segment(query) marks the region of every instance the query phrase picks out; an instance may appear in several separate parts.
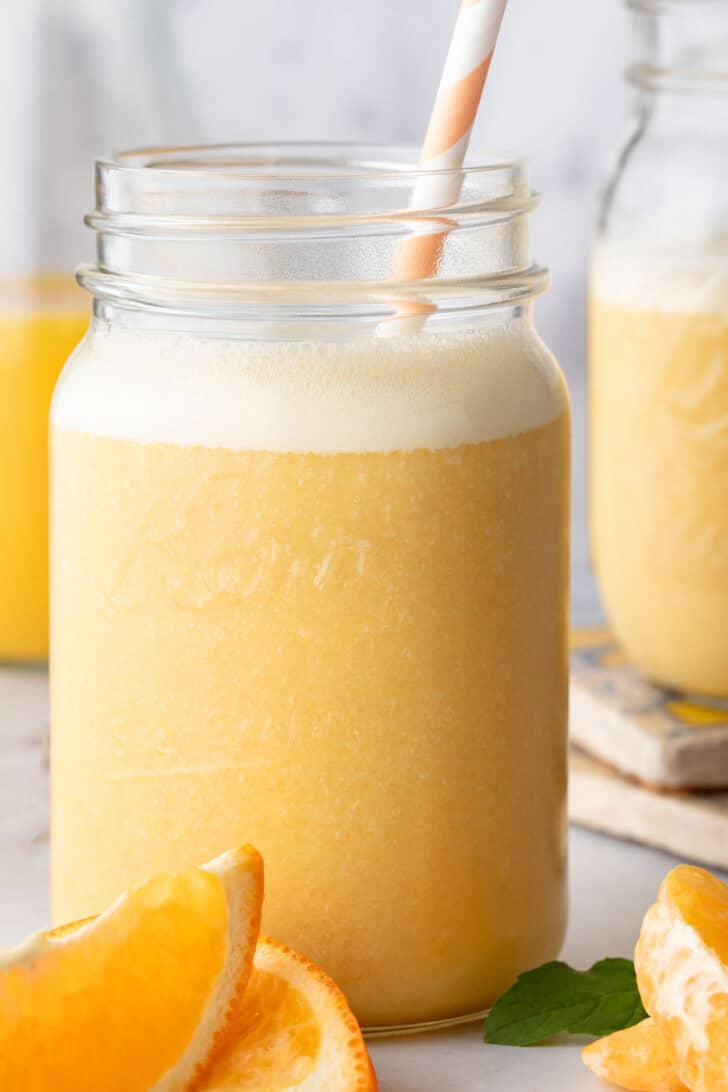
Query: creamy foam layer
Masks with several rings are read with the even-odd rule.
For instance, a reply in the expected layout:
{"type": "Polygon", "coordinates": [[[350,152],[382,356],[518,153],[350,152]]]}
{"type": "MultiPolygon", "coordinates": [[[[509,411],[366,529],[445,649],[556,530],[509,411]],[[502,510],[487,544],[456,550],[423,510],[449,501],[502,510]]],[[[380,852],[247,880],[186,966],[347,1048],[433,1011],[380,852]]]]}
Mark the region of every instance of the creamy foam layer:
{"type": "Polygon", "coordinates": [[[592,297],[606,303],[634,309],[677,313],[728,314],[728,241],[706,248],[702,253],[655,246],[639,249],[628,244],[600,241],[593,250],[590,265],[590,290],[592,297]]]}
{"type": "Polygon", "coordinates": [[[131,441],[279,452],[333,453],[454,447],[528,431],[557,417],[566,407],[564,382],[548,351],[528,327],[517,323],[469,333],[321,343],[227,340],[183,334],[130,330],[97,323],[68,364],[55,393],[51,417],[55,427],[131,441]]]}

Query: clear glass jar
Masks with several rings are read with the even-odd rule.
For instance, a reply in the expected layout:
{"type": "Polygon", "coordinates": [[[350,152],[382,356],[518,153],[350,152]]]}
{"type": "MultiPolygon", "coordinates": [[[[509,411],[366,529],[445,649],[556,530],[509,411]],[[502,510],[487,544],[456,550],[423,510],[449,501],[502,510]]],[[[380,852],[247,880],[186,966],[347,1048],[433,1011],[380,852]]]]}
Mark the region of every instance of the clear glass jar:
{"type": "Polygon", "coordinates": [[[342,984],[362,1021],[371,1028],[456,1019],[481,1010],[523,969],[558,954],[565,925],[565,842],[569,417],[564,378],[532,326],[531,299],[545,287],[545,272],[530,262],[527,218],[534,204],[523,164],[500,162],[464,170],[462,201],[446,213],[450,229],[436,277],[417,283],[392,282],[391,271],[403,239],[443,229],[435,209],[410,211],[419,174],[412,149],[305,146],[173,150],[125,156],[98,166],[97,262],[80,273],[95,298],[93,327],[61,375],[52,410],[52,818],[54,914],[59,921],[92,914],[150,871],[203,861],[243,841],[258,845],[266,860],[265,930],[318,959],[342,984]],[[423,330],[397,336],[405,301],[434,308],[423,330]]]}
{"type": "Polygon", "coordinates": [[[0,197],[4,218],[0,255],[0,661],[45,660],[48,653],[48,414],[53,387],[64,361],[89,324],[89,302],[74,282],[72,269],[85,249],[81,221],[87,205],[90,160],[107,146],[176,138],[177,111],[185,111],[183,90],[168,43],[172,41],[169,5],[151,5],[145,0],[110,0],[106,3],[36,0],[4,6],[0,72],[0,139],[4,152],[0,197]]]}
{"type": "Polygon", "coordinates": [[[605,194],[592,260],[590,281],[591,523],[592,556],[607,614],[627,653],[647,675],[675,688],[728,698],[728,280],[728,0],[632,0],[631,9],[637,58],[627,72],[635,97],[634,121],[605,194]]]}

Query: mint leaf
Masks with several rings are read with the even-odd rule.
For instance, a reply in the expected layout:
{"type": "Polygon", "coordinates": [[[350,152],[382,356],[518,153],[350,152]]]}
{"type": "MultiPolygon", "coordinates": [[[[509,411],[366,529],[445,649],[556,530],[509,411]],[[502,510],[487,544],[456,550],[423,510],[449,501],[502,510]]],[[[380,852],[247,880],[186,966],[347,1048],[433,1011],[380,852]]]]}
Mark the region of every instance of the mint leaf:
{"type": "Polygon", "coordinates": [[[647,1017],[639,995],[633,963],[627,959],[609,958],[597,962],[589,971],[579,972],[562,962],[552,962],[521,975],[514,986],[497,1001],[486,1019],[484,1037],[486,1042],[505,1045],[525,1046],[540,1042],[558,1033],[606,1035],[638,1023],[647,1017]]]}

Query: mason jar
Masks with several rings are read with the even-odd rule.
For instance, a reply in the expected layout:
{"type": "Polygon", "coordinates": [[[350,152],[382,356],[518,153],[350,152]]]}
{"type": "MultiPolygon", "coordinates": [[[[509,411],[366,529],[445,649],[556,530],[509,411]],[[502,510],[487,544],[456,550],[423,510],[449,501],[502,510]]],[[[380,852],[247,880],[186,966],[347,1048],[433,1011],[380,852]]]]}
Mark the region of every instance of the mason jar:
{"type": "Polygon", "coordinates": [[[593,561],[608,617],[627,654],[649,677],[681,690],[728,698],[728,280],[728,0],[630,0],[635,58],[627,73],[633,92],[633,120],[605,193],[591,262],[590,315],[591,540],[593,561]]]}
{"type": "Polygon", "coordinates": [[[206,861],[228,847],[252,841],[267,863],[264,929],[318,960],[340,982],[365,1026],[389,1027],[458,1019],[480,1011],[523,970],[557,955],[564,931],[569,475],[569,410],[562,373],[532,326],[532,299],[545,288],[546,274],[530,260],[527,219],[535,203],[523,162],[475,162],[461,172],[462,198],[450,208],[436,275],[413,283],[391,277],[403,245],[443,229],[442,209],[411,206],[426,189],[413,149],[306,145],[176,149],[128,154],[97,164],[98,207],[88,220],[98,237],[98,260],[79,274],[94,297],[94,323],[62,375],[52,407],[52,817],[54,914],[58,921],[94,914],[148,873],[206,861]]]}

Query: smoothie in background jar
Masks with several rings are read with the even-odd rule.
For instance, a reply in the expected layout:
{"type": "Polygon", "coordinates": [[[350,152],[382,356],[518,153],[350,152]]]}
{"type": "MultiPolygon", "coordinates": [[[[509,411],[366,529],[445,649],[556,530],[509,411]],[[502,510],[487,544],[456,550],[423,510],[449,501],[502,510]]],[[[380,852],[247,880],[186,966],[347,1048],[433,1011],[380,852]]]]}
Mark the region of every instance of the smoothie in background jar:
{"type": "Polygon", "coordinates": [[[131,190],[103,185],[115,205],[94,215],[105,265],[81,275],[97,294],[95,323],[60,378],[52,411],[52,809],[54,913],[58,921],[91,915],[148,873],[206,860],[241,841],[256,844],[266,861],[265,930],[318,960],[340,982],[362,1023],[389,1027],[462,1017],[480,1011],[524,969],[557,955],[564,932],[569,478],[569,410],[563,376],[532,326],[531,298],[544,284],[544,272],[531,265],[522,211],[533,203],[521,166],[500,165],[472,175],[462,241],[453,227],[441,268],[440,310],[419,334],[380,338],[376,307],[390,314],[392,239],[400,239],[393,210],[410,204],[401,167],[382,178],[382,167],[305,146],[298,153],[229,149],[225,185],[209,186],[223,152],[175,152],[174,193],[169,197],[163,152],[149,166],[136,155],[119,174],[131,190]],[[155,237],[118,244],[115,214],[135,208],[140,196],[155,237]],[[479,296],[461,313],[460,282],[448,284],[459,268],[483,275],[479,296]],[[164,309],[143,297],[164,283],[164,309]],[[191,208],[205,212],[205,233],[198,232],[191,208]],[[168,277],[135,277],[153,267],[168,277]],[[266,219],[263,247],[255,215],[266,219]],[[163,215],[148,203],[162,193],[163,215]],[[115,288],[121,274],[129,308],[115,288]]]}
{"type": "Polygon", "coordinates": [[[592,556],[608,616],[629,657],[649,676],[668,685],[708,695],[728,697],[728,343],[728,253],[711,255],[641,250],[602,241],[594,252],[591,271],[590,337],[591,517],[592,556]]]}
{"type": "Polygon", "coordinates": [[[604,190],[590,269],[589,369],[590,373],[590,514],[592,558],[608,620],[629,657],[645,675],[669,687],[706,696],[728,697],[728,282],[728,0],[675,0],[669,3],[627,0],[632,48],[626,75],[632,98],[631,122],[604,190]]]}
{"type": "Polygon", "coordinates": [[[41,661],[48,656],[48,417],[53,386],[68,355],[88,326],[88,302],[70,277],[46,275],[19,279],[0,278],[0,661],[41,661]]]}

